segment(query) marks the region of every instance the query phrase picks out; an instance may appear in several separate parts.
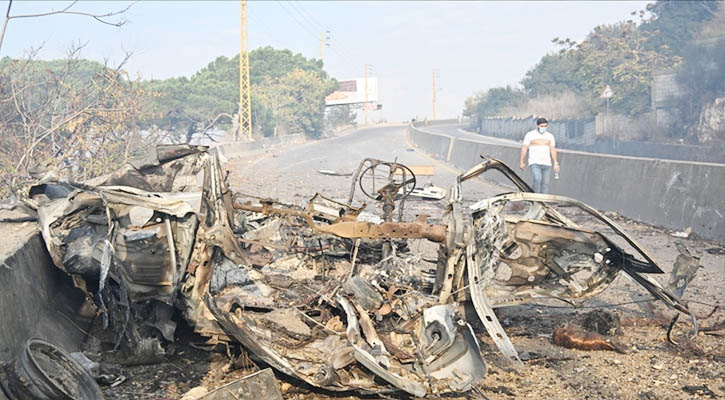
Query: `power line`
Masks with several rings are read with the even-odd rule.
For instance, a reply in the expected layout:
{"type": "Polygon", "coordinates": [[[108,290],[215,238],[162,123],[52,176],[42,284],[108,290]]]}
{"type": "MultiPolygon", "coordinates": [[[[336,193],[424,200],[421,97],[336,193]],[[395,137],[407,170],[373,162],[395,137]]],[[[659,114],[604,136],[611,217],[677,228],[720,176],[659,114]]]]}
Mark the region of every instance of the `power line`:
{"type": "Polygon", "coordinates": [[[298,5],[294,2],[288,0],[287,3],[289,3],[291,7],[299,13],[314,29],[320,29],[324,31],[327,29],[318,22],[308,13],[304,10],[301,5],[298,5]]]}
{"type": "Polygon", "coordinates": [[[316,40],[317,40],[317,34],[312,31],[295,16],[291,13],[287,7],[280,1],[278,0],[277,2],[284,11],[301,27],[316,40]]]}
{"type": "MultiPolygon", "coordinates": [[[[308,12],[306,17],[304,9],[301,5],[288,1],[290,5],[289,9],[279,0],[277,2],[293,20],[309,34],[316,39],[318,38],[314,31],[317,28],[313,25],[316,25],[324,31],[328,30],[312,16],[308,12]],[[303,23],[301,19],[298,18],[290,12],[290,9],[301,16],[307,24],[303,23]]],[[[353,71],[359,69],[353,65],[358,65],[358,63],[352,62],[350,58],[341,53],[336,46],[331,46],[332,51],[341,59],[347,68],[349,68],[353,71]]]]}
{"type": "MultiPolygon", "coordinates": [[[[289,0],[287,1],[299,10],[301,14],[307,18],[307,20],[311,22],[311,24],[316,25],[323,30],[329,29],[324,26],[307,10],[304,7],[301,2],[294,2],[289,0]]],[[[346,55],[344,55],[338,51],[339,55],[344,58],[356,58],[352,56],[344,50],[345,46],[341,46],[340,49],[345,51],[346,55]]]]}

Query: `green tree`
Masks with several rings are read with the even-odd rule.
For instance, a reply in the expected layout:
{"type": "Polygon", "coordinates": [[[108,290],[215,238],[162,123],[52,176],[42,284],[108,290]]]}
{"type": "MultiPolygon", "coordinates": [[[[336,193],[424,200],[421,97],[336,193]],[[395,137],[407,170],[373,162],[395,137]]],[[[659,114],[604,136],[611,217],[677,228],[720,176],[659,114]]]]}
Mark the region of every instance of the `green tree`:
{"type": "Polygon", "coordinates": [[[335,106],[327,107],[327,115],[326,117],[328,125],[335,128],[340,127],[356,125],[356,119],[357,115],[350,105],[339,105],[335,106]]]}
{"type": "Polygon", "coordinates": [[[325,106],[325,97],[334,91],[336,87],[336,83],[330,80],[322,80],[318,74],[312,71],[296,69],[287,74],[278,82],[285,102],[281,107],[281,120],[294,132],[300,132],[312,137],[319,137],[323,130],[323,121],[325,106]]]}
{"type": "Polygon", "coordinates": [[[644,45],[649,35],[639,31],[636,22],[628,21],[609,25],[601,25],[594,28],[584,41],[578,43],[567,40],[554,40],[564,47],[563,54],[574,62],[573,75],[577,82],[577,91],[588,96],[592,112],[600,108],[603,102],[599,96],[606,85],[610,85],[615,94],[610,101],[612,108],[618,113],[630,115],[642,114],[650,109],[650,88],[654,72],[675,67],[681,61],[679,57],[664,49],[657,51],[647,49],[644,45]]]}
{"type": "Polygon", "coordinates": [[[644,20],[640,30],[647,35],[646,49],[662,52],[672,51],[680,56],[686,44],[696,37],[703,24],[713,19],[723,9],[723,1],[702,0],[675,1],[671,0],[659,0],[654,3],[648,4],[647,9],[652,15],[649,19],[644,20]]]}
{"type": "Polygon", "coordinates": [[[499,116],[501,111],[506,108],[518,106],[522,102],[526,100],[526,95],[522,90],[515,89],[510,86],[500,87],[490,89],[478,95],[475,107],[475,114],[480,118],[496,116],[499,116]]]}
{"type": "MultiPolygon", "coordinates": [[[[323,64],[321,60],[308,59],[298,53],[294,54],[289,49],[278,50],[268,46],[253,50],[250,54],[250,80],[252,85],[260,84],[269,78],[273,80],[280,79],[295,69],[314,72],[323,81],[330,79],[327,74],[323,69],[323,64]]],[[[238,66],[238,58],[235,58],[238,66]]]]}
{"type": "MultiPolygon", "coordinates": [[[[308,59],[300,54],[295,54],[288,50],[277,50],[270,47],[264,47],[250,51],[250,79],[252,94],[252,123],[255,130],[265,136],[273,135],[277,128],[283,124],[285,128],[304,132],[315,137],[321,134],[324,109],[318,107],[333,86],[333,81],[322,68],[321,61],[308,59]],[[297,123],[289,119],[300,114],[299,107],[303,105],[310,107],[315,116],[306,116],[306,122],[297,123]],[[308,79],[292,82],[289,75],[296,71],[304,71],[308,79]],[[307,91],[291,95],[294,84],[305,85],[307,91]]],[[[181,140],[188,140],[195,132],[214,125],[229,126],[230,118],[219,118],[219,115],[230,116],[238,111],[239,91],[239,60],[238,55],[233,58],[219,57],[197,72],[190,78],[177,78],[148,82],[148,89],[158,93],[154,106],[154,124],[166,130],[175,131],[181,140]]]]}
{"type": "Polygon", "coordinates": [[[531,96],[557,95],[567,91],[571,91],[575,93],[581,93],[582,89],[582,83],[575,74],[576,66],[576,62],[570,53],[565,52],[563,53],[553,53],[545,55],[540,62],[527,72],[524,78],[520,82],[527,94],[531,96]]]}

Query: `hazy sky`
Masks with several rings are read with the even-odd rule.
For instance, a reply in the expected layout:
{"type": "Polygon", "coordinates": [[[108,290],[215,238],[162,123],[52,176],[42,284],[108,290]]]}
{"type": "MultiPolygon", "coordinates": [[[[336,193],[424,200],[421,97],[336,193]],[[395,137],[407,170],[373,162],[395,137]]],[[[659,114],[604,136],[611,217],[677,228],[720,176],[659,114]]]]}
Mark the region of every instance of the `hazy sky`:
{"type": "MultiPolygon", "coordinates": [[[[383,110],[376,118],[403,120],[416,116],[422,118],[431,114],[432,70],[439,69],[438,118],[458,116],[465,98],[477,91],[501,85],[516,84],[543,55],[556,49],[550,39],[558,37],[580,40],[597,24],[612,23],[630,18],[630,11],[645,9],[646,1],[527,1],[436,2],[336,1],[249,1],[249,33],[250,49],[270,45],[276,48],[288,48],[307,57],[318,57],[318,34],[325,29],[331,31],[331,46],[324,49],[325,67],[337,80],[362,76],[364,63],[372,65],[372,76],[378,76],[383,110]]],[[[192,74],[220,55],[231,57],[239,52],[239,1],[141,1],[134,4],[124,17],[130,22],[119,28],[100,24],[89,18],[67,15],[10,20],[0,56],[20,57],[31,47],[43,46],[39,57],[45,59],[60,58],[74,42],[88,43],[82,53],[84,58],[117,62],[123,58],[124,51],[134,52],[126,69],[145,78],[165,78],[192,74]]],[[[68,3],[60,1],[16,1],[11,14],[42,12],[61,8],[68,3]]],[[[109,2],[82,1],[72,9],[79,11],[108,12],[126,7],[130,3],[121,1],[109,2]]],[[[8,1],[0,0],[0,9],[4,16],[8,1]]]]}

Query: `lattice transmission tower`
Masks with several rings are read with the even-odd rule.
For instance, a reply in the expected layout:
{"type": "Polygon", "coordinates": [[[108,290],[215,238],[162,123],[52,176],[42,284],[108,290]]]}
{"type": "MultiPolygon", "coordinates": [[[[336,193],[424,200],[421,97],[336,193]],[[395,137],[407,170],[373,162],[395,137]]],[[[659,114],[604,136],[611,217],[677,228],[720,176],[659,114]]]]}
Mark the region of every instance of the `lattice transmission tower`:
{"type": "Polygon", "coordinates": [[[239,132],[238,136],[245,135],[250,139],[252,138],[251,98],[250,72],[249,57],[248,35],[247,0],[240,0],[240,17],[241,21],[240,38],[239,75],[240,101],[239,102],[239,132]]]}

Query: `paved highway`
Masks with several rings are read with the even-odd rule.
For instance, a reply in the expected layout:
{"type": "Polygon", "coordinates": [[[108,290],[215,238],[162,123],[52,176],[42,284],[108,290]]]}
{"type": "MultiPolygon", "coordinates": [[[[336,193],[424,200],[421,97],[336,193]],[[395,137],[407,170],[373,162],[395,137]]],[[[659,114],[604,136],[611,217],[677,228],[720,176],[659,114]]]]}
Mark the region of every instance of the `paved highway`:
{"type": "MultiPolygon", "coordinates": [[[[234,190],[256,196],[274,198],[287,202],[301,204],[317,192],[338,199],[346,199],[350,190],[351,176],[329,176],[316,172],[321,169],[353,173],[364,158],[369,157],[387,161],[396,161],[410,166],[421,165],[433,165],[435,169],[435,176],[418,176],[418,187],[430,183],[448,190],[460,172],[443,162],[432,158],[414,149],[407,139],[407,126],[387,126],[356,130],[346,135],[304,144],[272,149],[264,153],[231,161],[229,165],[232,174],[230,182],[234,190]]],[[[464,192],[467,199],[476,200],[509,190],[481,179],[464,184],[464,192]]],[[[408,202],[414,208],[421,212],[426,209],[435,208],[442,209],[442,202],[419,202],[408,202]]],[[[363,197],[357,189],[355,198],[358,203],[371,201],[363,197]]],[[[440,214],[431,209],[430,215],[440,214]]]]}

